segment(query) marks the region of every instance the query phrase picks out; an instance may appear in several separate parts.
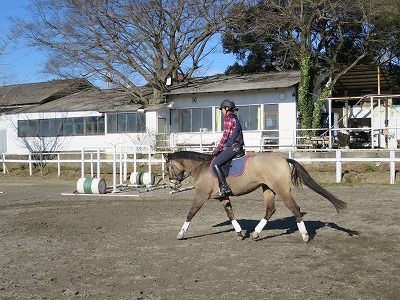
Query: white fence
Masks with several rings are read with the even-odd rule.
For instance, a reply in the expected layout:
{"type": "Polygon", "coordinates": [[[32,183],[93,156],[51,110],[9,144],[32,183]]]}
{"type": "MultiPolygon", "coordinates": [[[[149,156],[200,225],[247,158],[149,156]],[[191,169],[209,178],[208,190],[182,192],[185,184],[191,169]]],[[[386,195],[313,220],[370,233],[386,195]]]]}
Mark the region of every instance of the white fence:
{"type": "Polygon", "coordinates": [[[75,166],[79,164],[81,169],[81,178],[85,178],[85,166],[90,165],[90,177],[94,177],[96,168],[96,177],[101,179],[101,166],[107,164],[112,164],[113,184],[113,191],[116,191],[117,181],[117,174],[119,174],[119,185],[122,185],[128,179],[129,162],[133,165],[131,172],[136,172],[138,164],[142,164],[147,165],[148,171],[151,174],[153,166],[157,164],[161,165],[162,176],[164,179],[165,161],[160,153],[160,158],[156,158],[149,145],[138,145],[130,147],[121,147],[85,148],[80,151],[71,152],[43,153],[31,153],[23,155],[2,154],[2,162],[3,174],[7,174],[7,164],[15,163],[22,164],[27,164],[29,169],[29,175],[32,176],[33,172],[33,166],[36,164],[57,165],[57,176],[61,176],[61,168],[66,165],[75,166]],[[141,159],[139,156],[146,157],[141,159]]]}
{"type": "MultiPolygon", "coordinates": [[[[128,163],[133,164],[133,172],[136,172],[136,167],[138,163],[147,164],[148,172],[151,173],[154,165],[161,165],[161,170],[163,178],[165,174],[165,161],[161,153],[152,152],[149,146],[144,145],[127,148],[122,147],[117,149],[116,147],[89,149],[84,149],[76,152],[44,153],[48,156],[54,157],[46,160],[46,164],[57,164],[58,176],[61,176],[61,166],[76,164],[80,164],[81,168],[81,177],[84,177],[85,165],[90,164],[90,176],[93,177],[96,168],[97,177],[100,178],[101,174],[101,165],[107,163],[113,165],[113,180],[114,190],[117,183],[117,172],[119,175],[119,185],[127,180],[128,168],[128,163]],[[147,157],[145,158],[138,158],[139,155],[147,157]]],[[[288,158],[293,158],[300,162],[315,163],[334,162],[336,167],[336,182],[340,184],[343,174],[342,164],[348,162],[364,162],[389,163],[389,180],[390,184],[395,184],[396,170],[396,163],[400,162],[400,156],[396,158],[396,152],[400,152],[395,150],[385,151],[376,151],[354,152],[340,149],[338,150],[326,150],[320,153],[330,154],[333,157],[308,157],[294,157],[298,154],[313,153],[320,152],[315,150],[311,151],[287,151],[288,158]],[[344,157],[343,153],[351,153],[354,155],[358,153],[372,153],[374,157],[348,157],[344,157]],[[376,157],[376,152],[381,154],[387,157],[376,157]]],[[[7,174],[7,164],[12,163],[27,164],[29,167],[29,174],[32,175],[32,169],[34,164],[40,163],[39,159],[34,159],[33,156],[38,154],[18,155],[18,159],[10,157],[17,155],[6,154],[2,153],[3,174],[7,174]]]]}

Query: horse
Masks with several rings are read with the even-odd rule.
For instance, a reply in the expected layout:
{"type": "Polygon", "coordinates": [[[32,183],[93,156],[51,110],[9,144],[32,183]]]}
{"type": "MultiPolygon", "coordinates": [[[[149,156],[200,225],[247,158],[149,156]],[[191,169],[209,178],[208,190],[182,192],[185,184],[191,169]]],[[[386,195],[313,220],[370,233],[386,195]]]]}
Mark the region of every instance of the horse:
{"type": "MultiPolygon", "coordinates": [[[[283,157],[273,152],[245,154],[247,159],[243,172],[239,177],[227,176],[227,182],[231,188],[234,196],[247,194],[262,187],[265,207],[265,215],[256,226],[252,235],[253,240],[257,240],[261,232],[275,211],[275,197],[280,198],[296,218],[298,228],[304,242],[308,242],[310,238],[302,218],[302,214],[299,207],[291,195],[291,186],[300,187],[304,184],[312,190],[325,198],[336,208],[337,212],[346,208],[347,204],[319,185],[299,162],[293,159],[283,157]]],[[[182,227],[177,236],[178,239],[183,239],[194,216],[209,199],[216,199],[221,202],[232,225],[237,234],[237,240],[243,239],[242,228],[235,218],[233,209],[229,197],[219,198],[215,195],[219,190],[218,179],[211,173],[210,166],[213,156],[208,154],[191,151],[179,151],[166,154],[166,170],[168,174],[170,188],[176,190],[180,188],[183,180],[191,176],[194,182],[195,197],[182,227]]]]}

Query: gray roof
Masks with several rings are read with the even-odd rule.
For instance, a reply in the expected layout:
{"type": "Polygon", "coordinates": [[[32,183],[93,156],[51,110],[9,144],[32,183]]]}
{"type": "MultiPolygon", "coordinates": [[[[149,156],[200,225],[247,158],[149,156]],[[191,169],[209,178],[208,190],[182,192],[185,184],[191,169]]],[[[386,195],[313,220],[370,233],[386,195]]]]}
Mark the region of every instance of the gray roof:
{"type": "Polygon", "coordinates": [[[205,93],[216,92],[239,91],[246,90],[269,89],[290,87],[299,83],[300,79],[300,71],[289,71],[287,72],[274,72],[253,74],[241,75],[218,75],[209,77],[189,79],[188,81],[171,87],[169,94],[170,95],[205,93]]]}
{"type": "Polygon", "coordinates": [[[87,88],[92,87],[91,83],[84,79],[71,79],[67,80],[57,80],[45,82],[23,84],[0,87],[0,107],[12,107],[28,105],[35,105],[44,103],[87,88]]]}
{"type": "Polygon", "coordinates": [[[41,105],[24,109],[20,109],[18,112],[30,113],[41,112],[67,112],[90,111],[106,112],[131,111],[135,111],[143,106],[134,102],[135,97],[128,94],[124,91],[114,89],[110,90],[103,90],[95,88],[90,88],[52,101],[41,105]]]}
{"type": "MultiPolygon", "coordinates": [[[[339,78],[334,87],[333,94],[334,97],[357,96],[361,96],[367,94],[378,94],[378,66],[374,65],[360,65],[353,68],[339,78]]],[[[388,70],[381,66],[379,70],[379,80],[381,94],[400,94],[400,87],[392,73],[388,70]]]]}

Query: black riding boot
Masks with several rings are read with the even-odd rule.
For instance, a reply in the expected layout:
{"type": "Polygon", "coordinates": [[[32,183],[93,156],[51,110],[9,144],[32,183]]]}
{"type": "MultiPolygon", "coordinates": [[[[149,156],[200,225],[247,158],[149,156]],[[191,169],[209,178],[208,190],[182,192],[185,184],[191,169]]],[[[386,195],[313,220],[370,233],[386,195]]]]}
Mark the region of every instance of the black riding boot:
{"type": "Polygon", "coordinates": [[[218,178],[219,182],[220,191],[215,194],[216,197],[221,198],[229,196],[232,196],[233,194],[230,187],[229,186],[226,181],[225,175],[223,171],[218,165],[214,165],[214,170],[218,178]]]}

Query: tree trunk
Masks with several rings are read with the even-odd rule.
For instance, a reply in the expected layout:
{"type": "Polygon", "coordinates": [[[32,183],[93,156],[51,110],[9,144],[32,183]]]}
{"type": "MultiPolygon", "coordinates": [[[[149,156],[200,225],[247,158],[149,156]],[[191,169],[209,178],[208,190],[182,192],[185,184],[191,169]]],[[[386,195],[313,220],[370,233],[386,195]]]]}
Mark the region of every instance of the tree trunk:
{"type": "Polygon", "coordinates": [[[165,102],[165,97],[163,96],[163,92],[159,89],[156,87],[154,87],[153,90],[153,94],[154,98],[152,102],[155,104],[160,104],[165,102]]]}
{"type": "MultiPolygon", "coordinates": [[[[312,127],[313,105],[312,102],[312,98],[309,93],[310,85],[310,73],[311,67],[310,63],[311,63],[310,55],[306,54],[302,54],[300,58],[301,75],[299,86],[299,97],[298,101],[299,103],[300,121],[300,125],[301,129],[310,128],[312,127]]],[[[301,134],[302,136],[309,135],[308,132],[303,131],[301,134]]]]}
{"type": "MultiPolygon", "coordinates": [[[[321,112],[323,105],[327,99],[330,94],[331,94],[332,88],[331,80],[329,80],[326,85],[325,85],[318,98],[314,103],[313,115],[312,124],[312,128],[315,129],[320,127],[321,112]]],[[[315,130],[313,130],[312,134],[315,135],[315,130]]]]}

